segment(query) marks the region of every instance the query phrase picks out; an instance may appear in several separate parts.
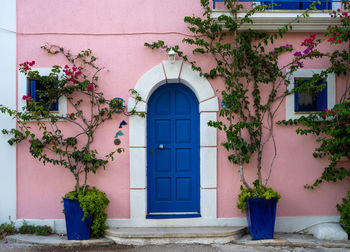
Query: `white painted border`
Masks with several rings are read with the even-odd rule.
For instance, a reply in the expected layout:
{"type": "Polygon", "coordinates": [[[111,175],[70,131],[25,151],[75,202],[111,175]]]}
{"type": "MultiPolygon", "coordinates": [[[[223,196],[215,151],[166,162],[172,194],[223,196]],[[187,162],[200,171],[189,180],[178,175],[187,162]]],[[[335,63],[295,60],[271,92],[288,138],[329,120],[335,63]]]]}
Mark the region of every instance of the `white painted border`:
{"type": "MultiPolygon", "coordinates": [[[[16,109],[16,28],[16,1],[1,1],[0,16],[0,27],[5,30],[0,29],[0,67],[1,71],[0,86],[0,104],[4,105],[12,109],[16,109]]],[[[10,215],[12,220],[16,220],[16,146],[10,146],[7,142],[8,138],[0,133],[0,158],[1,162],[0,169],[0,192],[2,192],[0,207],[0,223],[7,221],[10,215]]],[[[16,121],[6,115],[0,114],[1,128],[5,128],[8,129],[16,127],[16,121]]]]}
{"type": "MultiPolygon", "coordinates": [[[[339,223],[339,216],[296,216],[292,217],[276,217],[275,232],[279,232],[296,233],[300,232],[302,233],[309,228],[318,224],[329,223],[339,223]]],[[[195,222],[195,218],[191,219],[169,219],[167,224],[172,224],[168,226],[178,227],[201,226],[246,226],[247,224],[246,218],[233,217],[233,218],[204,219],[199,223],[195,222]]],[[[61,233],[66,233],[65,219],[24,219],[28,224],[41,225],[49,225],[53,228],[54,232],[61,233]]],[[[111,228],[116,227],[145,227],[146,225],[141,220],[125,219],[108,219],[107,223],[111,228]]],[[[164,220],[158,220],[152,219],[147,226],[158,227],[164,227],[164,220]]],[[[19,227],[23,223],[23,219],[18,219],[15,226],[19,227]]]]}
{"type": "MultiPolygon", "coordinates": [[[[208,120],[217,120],[217,112],[219,108],[218,100],[209,82],[198,73],[192,70],[191,66],[185,64],[181,61],[177,61],[172,64],[168,61],[164,61],[163,63],[156,66],[143,75],[136,84],[135,89],[139,93],[143,100],[135,109],[139,112],[147,112],[147,102],[154,91],[160,86],[166,83],[182,83],[188,86],[195,94],[199,102],[200,120],[200,174],[201,178],[200,187],[200,193],[201,217],[183,220],[189,225],[194,226],[201,226],[205,223],[212,225],[217,225],[217,142],[217,130],[207,125],[208,120]]],[[[147,203],[147,185],[146,181],[147,159],[147,134],[146,136],[147,115],[146,118],[135,117],[131,117],[129,121],[130,153],[130,219],[131,225],[144,226],[175,226],[182,222],[181,219],[164,219],[158,220],[150,219],[146,219],[147,203]]],[[[134,106],[135,100],[130,97],[128,105],[129,112],[134,106]]]]}
{"type": "MultiPolygon", "coordinates": [[[[27,85],[28,79],[25,74],[19,71],[18,72],[18,110],[23,113],[23,107],[26,106],[26,101],[22,99],[23,95],[27,95],[27,85]]],[[[58,101],[58,111],[54,111],[50,112],[60,116],[66,116],[67,112],[67,99],[65,96],[61,96],[58,101]]],[[[51,72],[51,68],[32,68],[33,71],[38,71],[40,75],[44,76],[45,75],[49,75],[51,72]]]]}
{"type": "MultiPolygon", "coordinates": [[[[333,108],[336,102],[336,78],[334,73],[332,73],[328,75],[327,80],[327,108],[331,109],[332,108],[333,108]]],[[[294,77],[299,78],[310,78],[315,74],[320,74],[324,69],[299,69],[293,73],[290,77],[290,83],[287,88],[290,92],[293,88],[294,86],[294,77]]],[[[301,117],[302,116],[308,115],[308,113],[300,112],[295,112],[294,109],[294,102],[295,104],[294,95],[295,94],[291,94],[286,97],[286,120],[293,119],[297,119],[301,117]]]]}

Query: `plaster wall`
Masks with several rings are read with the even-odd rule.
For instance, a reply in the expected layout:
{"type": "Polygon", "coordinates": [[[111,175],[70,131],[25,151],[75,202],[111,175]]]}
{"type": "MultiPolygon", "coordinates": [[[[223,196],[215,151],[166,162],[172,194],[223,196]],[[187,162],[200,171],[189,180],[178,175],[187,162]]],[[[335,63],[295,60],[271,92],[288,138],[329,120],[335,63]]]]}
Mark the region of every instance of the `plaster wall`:
{"type": "MultiPolygon", "coordinates": [[[[1,76],[0,81],[0,87],[4,92],[0,92],[0,103],[12,109],[16,109],[16,37],[16,1],[6,1],[2,0],[0,3],[1,6],[0,11],[0,69],[1,76]]],[[[0,206],[0,223],[8,220],[10,215],[12,219],[16,219],[16,146],[11,146],[7,143],[8,137],[1,134],[0,137],[0,158],[1,162],[0,169],[0,190],[2,193],[2,198],[0,206]]],[[[8,129],[16,127],[16,121],[2,114],[0,114],[0,127],[8,129]]]]}
{"type": "MultiPolygon", "coordinates": [[[[39,47],[45,43],[51,43],[65,47],[74,53],[90,47],[98,58],[99,65],[107,68],[101,73],[99,82],[102,90],[108,98],[121,97],[126,100],[129,96],[128,90],[134,87],[143,74],[166,59],[166,54],[161,51],[154,51],[143,46],[144,42],[163,40],[170,45],[181,44],[182,34],[188,34],[183,20],[183,16],[202,13],[198,0],[165,1],[161,0],[147,1],[138,0],[132,1],[96,0],[51,0],[49,6],[46,0],[17,0],[17,64],[27,60],[37,61],[36,67],[49,67],[55,64],[67,64],[61,56],[49,56],[39,47]]],[[[296,136],[295,128],[276,126],[278,154],[269,184],[282,195],[277,212],[279,217],[306,216],[338,216],[335,206],[345,196],[347,183],[325,184],[313,191],[306,191],[303,186],[307,183],[312,183],[321,173],[327,162],[323,160],[317,160],[312,157],[312,151],[315,146],[314,137],[296,136]]],[[[28,144],[17,145],[17,217],[28,219],[62,219],[60,197],[75,186],[73,178],[69,172],[59,167],[44,166],[28,154],[28,144]]],[[[130,192],[129,127],[123,127],[124,136],[120,137],[125,152],[117,155],[115,161],[109,164],[106,171],[102,170],[89,178],[88,183],[105,191],[110,201],[107,211],[110,219],[130,219],[130,192]]],[[[223,132],[218,132],[217,209],[217,216],[221,218],[244,217],[236,207],[240,184],[238,169],[227,161],[227,152],[220,145],[224,138],[223,132]]],[[[129,124],[129,118],[120,116],[107,123],[97,133],[96,144],[101,146],[101,154],[114,149],[113,138],[121,121],[126,120],[129,124]]],[[[301,49],[300,44],[308,34],[302,33],[294,33],[286,36],[280,44],[293,44],[297,49],[301,49]]],[[[305,68],[326,68],[325,61],[316,61],[311,64],[305,63],[305,68]]],[[[210,81],[214,90],[222,90],[224,86],[221,80],[210,81]]],[[[282,104],[277,119],[285,119],[285,104],[282,104]]],[[[254,161],[246,171],[250,178],[254,177],[254,161]]],[[[343,80],[337,79],[337,96],[339,97],[343,80]]],[[[293,55],[286,55],[281,60],[281,64],[287,62],[293,55]]],[[[273,146],[268,146],[265,156],[271,156],[273,146]]],[[[209,65],[211,61],[201,58],[203,65],[209,65]]]]}

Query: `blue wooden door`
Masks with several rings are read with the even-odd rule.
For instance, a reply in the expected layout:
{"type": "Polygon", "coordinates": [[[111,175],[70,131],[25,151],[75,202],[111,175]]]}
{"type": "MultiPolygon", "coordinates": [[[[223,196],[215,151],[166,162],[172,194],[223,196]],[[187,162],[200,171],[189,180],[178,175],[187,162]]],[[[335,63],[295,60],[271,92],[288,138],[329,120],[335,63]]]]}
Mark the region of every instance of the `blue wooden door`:
{"type": "Polygon", "coordinates": [[[147,127],[147,190],[148,194],[147,203],[147,218],[165,218],[188,217],[196,217],[200,216],[200,180],[199,157],[199,107],[197,98],[189,88],[182,84],[165,84],[157,89],[152,95],[148,102],[147,127]]]}

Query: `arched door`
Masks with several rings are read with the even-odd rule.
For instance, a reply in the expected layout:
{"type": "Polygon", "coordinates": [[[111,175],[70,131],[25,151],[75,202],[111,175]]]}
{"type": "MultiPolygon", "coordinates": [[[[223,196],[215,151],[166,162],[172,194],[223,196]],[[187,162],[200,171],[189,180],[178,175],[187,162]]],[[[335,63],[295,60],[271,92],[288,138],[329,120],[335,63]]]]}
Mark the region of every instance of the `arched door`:
{"type": "Polygon", "coordinates": [[[150,98],[148,103],[147,124],[147,214],[147,218],[166,218],[189,217],[200,217],[200,170],[199,157],[200,153],[199,104],[197,98],[189,88],[182,84],[165,84],[157,89],[150,98]]]}

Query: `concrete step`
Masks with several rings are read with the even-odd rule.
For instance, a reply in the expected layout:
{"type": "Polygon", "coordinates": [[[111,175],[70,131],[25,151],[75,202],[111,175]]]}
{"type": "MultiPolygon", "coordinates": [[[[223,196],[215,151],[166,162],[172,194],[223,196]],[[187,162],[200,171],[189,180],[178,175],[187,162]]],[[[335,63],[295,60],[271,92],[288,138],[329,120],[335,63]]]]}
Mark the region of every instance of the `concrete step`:
{"type": "Polygon", "coordinates": [[[243,226],[236,227],[124,227],[108,229],[105,234],[105,237],[114,240],[117,244],[134,245],[147,245],[158,244],[181,243],[198,243],[202,244],[221,243],[219,244],[228,243],[238,239],[247,233],[247,227],[243,226]]]}

